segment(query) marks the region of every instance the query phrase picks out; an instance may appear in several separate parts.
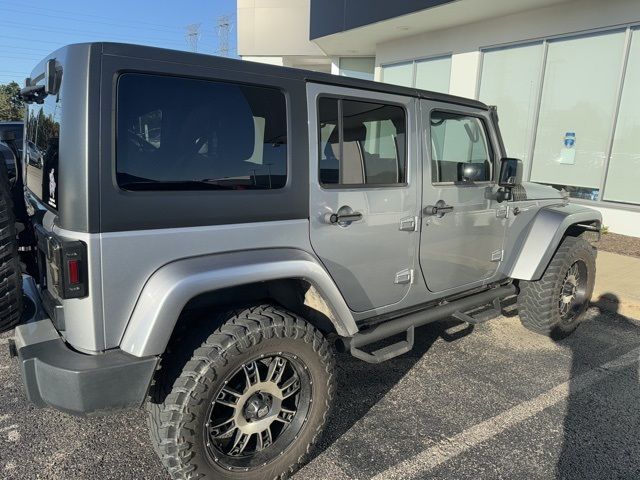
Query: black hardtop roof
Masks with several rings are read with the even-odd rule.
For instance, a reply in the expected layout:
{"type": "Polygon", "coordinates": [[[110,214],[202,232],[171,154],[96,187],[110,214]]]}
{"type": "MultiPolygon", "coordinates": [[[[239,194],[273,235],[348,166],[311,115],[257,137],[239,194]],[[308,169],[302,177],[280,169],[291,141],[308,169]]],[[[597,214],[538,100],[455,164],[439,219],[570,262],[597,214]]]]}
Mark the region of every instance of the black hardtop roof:
{"type": "MultiPolygon", "coordinates": [[[[90,43],[105,55],[142,58],[169,62],[212,67],[257,74],[267,75],[297,80],[349,87],[379,92],[409,96],[471,107],[486,110],[488,105],[476,100],[441,93],[377,82],[288,67],[277,66],[255,62],[209,55],[140,45],[105,42],[90,43]]],[[[73,48],[72,44],[64,48],[73,48]]]]}

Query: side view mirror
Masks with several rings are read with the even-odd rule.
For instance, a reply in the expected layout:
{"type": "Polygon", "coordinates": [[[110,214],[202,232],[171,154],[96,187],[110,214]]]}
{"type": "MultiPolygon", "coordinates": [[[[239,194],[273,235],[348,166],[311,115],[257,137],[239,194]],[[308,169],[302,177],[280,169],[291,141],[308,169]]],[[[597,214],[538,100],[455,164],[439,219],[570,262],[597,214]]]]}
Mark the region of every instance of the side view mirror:
{"type": "Polygon", "coordinates": [[[523,167],[520,159],[506,157],[501,159],[500,164],[500,170],[498,184],[501,188],[498,190],[496,198],[498,202],[502,202],[506,200],[511,200],[512,196],[512,189],[522,183],[522,173],[523,167]]]}
{"type": "Polygon", "coordinates": [[[508,189],[513,188],[522,183],[522,162],[520,159],[512,158],[502,158],[500,162],[499,186],[508,189]]]}
{"type": "Polygon", "coordinates": [[[61,73],[61,69],[55,59],[51,59],[46,62],[45,67],[45,78],[44,85],[46,94],[51,95],[57,95],[59,91],[60,87],[61,73]]]}

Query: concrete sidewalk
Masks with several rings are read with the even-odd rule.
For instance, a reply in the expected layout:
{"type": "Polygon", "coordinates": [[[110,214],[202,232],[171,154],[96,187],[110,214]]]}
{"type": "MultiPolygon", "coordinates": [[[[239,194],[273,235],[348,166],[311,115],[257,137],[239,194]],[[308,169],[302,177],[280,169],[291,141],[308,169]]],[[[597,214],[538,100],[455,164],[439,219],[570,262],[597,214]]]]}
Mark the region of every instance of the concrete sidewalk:
{"type": "Polygon", "coordinates": [[[597,266],[596,281],[592,301],[602,308],[618,313],[627,317],[640,320],[640,259],[599,250],[597,260],[597,266]]]}

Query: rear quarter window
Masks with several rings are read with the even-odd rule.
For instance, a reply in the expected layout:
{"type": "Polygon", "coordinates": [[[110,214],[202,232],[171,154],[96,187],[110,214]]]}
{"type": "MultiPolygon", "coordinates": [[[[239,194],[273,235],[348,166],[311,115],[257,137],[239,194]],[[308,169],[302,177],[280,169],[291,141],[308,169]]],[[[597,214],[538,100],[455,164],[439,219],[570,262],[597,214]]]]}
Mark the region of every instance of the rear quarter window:
{"type": "Polygon", "coordinates": [[[285,95],[276,88],[177,77],[132,73],[121,75],[118,82],[117,101],[116,178],[121,189],[130,190],[264,190],[283,188],[287,180],[287,124],[285,95]]]}

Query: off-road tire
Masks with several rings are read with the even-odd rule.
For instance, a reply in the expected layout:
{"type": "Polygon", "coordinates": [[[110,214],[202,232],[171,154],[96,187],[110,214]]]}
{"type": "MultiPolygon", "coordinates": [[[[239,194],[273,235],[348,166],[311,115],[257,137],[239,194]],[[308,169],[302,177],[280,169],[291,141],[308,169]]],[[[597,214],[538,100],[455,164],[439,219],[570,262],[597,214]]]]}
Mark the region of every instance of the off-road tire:
{"type": "Polygon", "coordinates": [[[163,357],[151,388],[147,405],[149,430],[154,447],[173,479],[193,479],[197,478],[257,480],[284,479],[294,472],[302,463],[324,428],[334,395],[335,385],[334,361],[332,346],[316,328],[295,314],[274,305],[260,305],[222,316],[224,323],[194,350],[187,339],[198,335],[193,330],[185,337],[185,344],[176,341],[163,357]],[[312,380],[312,402],[304,425],[297,438],[276,458],[265,466],[246,471],[225,470],[208,456],[203,438],[203,430],[209,406],[225,378],[248,359],[272,352],[281,352],[295,355],[305,362],[312,380]]]}
{"type": "Polygon", "coordinates": [[[588,307],[594,287],[596,268],[595,260],[596,251],[586,240],[580,237],[565,237],[543,275],[538,281],[521,281],[518,299],[518,310],[522,324],[529,330],[558,339],[564,338],[573,332],[581,322],[588,307]],[[584,297],[578,309],[570,320],[563,320],[558,305],[562,287],[569,269],[575,262],[584,262],[587,274],[584,297]]]}
{"type": "Polygon", "coordinates": [[[0,333],[12,328],[19,322],[23,308],[22,285],[22,274],[20,264],[13,206],[7,168],[4,161],[0,161],[0,333]]]}

